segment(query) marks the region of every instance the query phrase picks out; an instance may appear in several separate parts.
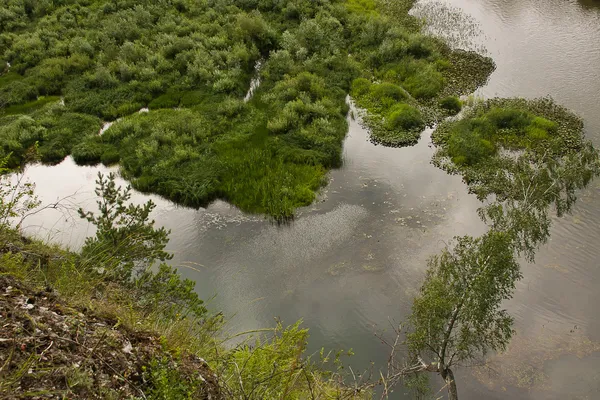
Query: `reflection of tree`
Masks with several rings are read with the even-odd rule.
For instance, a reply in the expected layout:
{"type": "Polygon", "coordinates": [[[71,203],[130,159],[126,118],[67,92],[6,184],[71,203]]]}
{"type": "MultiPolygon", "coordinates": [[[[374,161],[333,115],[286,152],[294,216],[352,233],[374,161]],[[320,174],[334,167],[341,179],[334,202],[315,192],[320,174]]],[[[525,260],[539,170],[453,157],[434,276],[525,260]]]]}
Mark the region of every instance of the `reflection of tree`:
{"type": "Polygon", "coordinates": [[[549,391],[558,396],[559,382],[553,382],[547,368],[549,363],[567,355],[573,355],[580,359],[589,356],[595,352],[600,351],[600,343],[590,340],[576,325],[568,334],[553,334],[543,333],[536,336],[536,340],[527,340],[524,336],[518,335],[511,343],[506,352],[491,357],[487,365],[476,369],[474,375],[479,381],[491,389],[497,389],[502,384],[508,383],[516,387],[529,390],[533,389],[549,391]]]}

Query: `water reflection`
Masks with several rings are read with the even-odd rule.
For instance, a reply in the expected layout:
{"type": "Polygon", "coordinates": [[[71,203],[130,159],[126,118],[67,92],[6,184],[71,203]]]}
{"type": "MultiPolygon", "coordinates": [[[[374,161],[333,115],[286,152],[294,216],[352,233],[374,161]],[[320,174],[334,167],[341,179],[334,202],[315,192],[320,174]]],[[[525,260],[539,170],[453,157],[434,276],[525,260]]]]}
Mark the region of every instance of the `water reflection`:
{"type": "MultiPolygon", "coordinates": [[[[388,326],[388,319],[401,320],[407,315],[412,297],[422,280],[427,258],[438,251],[453,235],[480,234],[484,228],[475,213],[478,203],[457,176],[449,176],[430,165],[429,131],[414,148],[392,149],[372,145],[358,122],[350,119],[350,130],[345,143],[345,167],[331,173],[330,182],[314,205],[301,210],[292,226],[276,227],[258,216],[247,215],[221,201],[202,210],[181,209],[155,196],[135,195],[136,202],[151,197],[158,205],[155,216],[158,223],[174,230],[169,246],[182,273],[198,282],[198,290],[204,298],[214,297],[209,306],[232,317],[229,329],[236,331],[269,325],[276,315],[290,323],[302,317],[311,331],[312,347],[355,348],[354,366],[363,366],[372,360],[379,366],[385,363],[387,352],[372,335],[388,326]]],[[[459,370],[461,398],[506,399],[594,398],[600,390],[600,357],[596,346],[600,339],[600,320],[597,309],[600,299],[600,245],[600,182],[595,182],[583,194],[572,215],[555,222],[550,243],[541,250],[535,264],[524,264],[524,277],[513,300],[508,305],[516,320],[517,335],[507,354],[494,359],[494,370],[459,370]]],[[[520,96],[533,97],[549,95],[584,116],[588,136],[600,146],[600,15],[575,3],[556,0],[450,0],[481,22],[485,43],[498,66],[488,85],[478,92],[485,96],[520,96]]],[[[89,209],[94,206],[93,185],[96,174],[102,167],[75,167],[70,159],[55,167],[31,166],[26,172],[38,184],[38,192],[46,202],[77,191],[73,201],[89,209]]],[[[30,230],[77,248],[91,229],[79,220],[65,222],[62,215],[36,215],[28,221],[30,230]]]]}
{"type": "Polygon", "coordinates": [[[598,0],[577,0],[579,4],[581,4],[584,8],[594,10],[599,10],[600,8],[600,1],[598,0]]]}

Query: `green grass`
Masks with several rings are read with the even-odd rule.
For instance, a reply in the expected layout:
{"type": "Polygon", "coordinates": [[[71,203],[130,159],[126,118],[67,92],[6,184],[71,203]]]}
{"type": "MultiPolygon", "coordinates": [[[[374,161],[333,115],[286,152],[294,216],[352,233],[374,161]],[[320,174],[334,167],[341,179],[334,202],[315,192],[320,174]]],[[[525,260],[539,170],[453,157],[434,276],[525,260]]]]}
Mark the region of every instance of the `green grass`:
{"type": "Polygon", "coordinates": [[[36,19],[18,15],[9,24],[17,29],[6,43],[5,60],[11,63],[11,71],[0,77],[0,156],[11,153],[11,167],[35,160],[55,164],[70,154],[79,164],[119,164],[125,177],[139,190],[158,194],[185,206],[200,207],[219,197],[229,201],[247,212],[262,213],[279,220],[291,218],[296,208],[312,203],[329,169],[341,166],[343,141],[347,128],[345,99],[349,91],[367,115],[363,122],[371,128],[373,141],[392,146],[415,144],[423,127],[450,113],[437,102],[445,96],[461,94],[460,90],[448,89],[448,82],[462,82],[451,74],[466,57],[475,65],[481,58],[451,51],[442,41],[422,34],[420,22],[407,13],[414,1],[351,0],[338,2],[234,2],[226,7],[210,2],[178,2],[176,6],[161,2],[144,2],[136,5],[94,0],[71,10],[53,2],[36,9],[36,19]],[[249,103],[243,100],[253,77],[260,77],[260,86],[249,103]],[[122,119],[100,137],[96,136],[103,121],[112,121],[122,119]],[[152,111],[146,115],[136,115],[145,106],[152,111]],[[65,105],[56,104],[60,96],[65,105]]]}
{"type": "Polygon", "coordinates": [[[460,112],[462,108],[462,103],[457,97],[453,96],[443,97],[439,102],[439,106],[443,109],[447,111],[450,115],[454,115],[460,112]]]}
{"type": "Polygon", "coordinates": [[[48,96],[46,97],[41,97],[34,101],[22,104],[18,104],[12,105],[4,109],[0,114],[8,115],[21,114],[25,114],[30,113],[37,110],[50,103],[57,102],[61,99],[56,96],[48,96]]]}
{"type": "Polygon", "coordinates": [[[434,142],[441,146],[437,156],[438,160],[447,156],[453,164],[466,172],[486,168],[487,164],[494,163],[502,157],[501,149],[511,152],[525,152],[552,157],[558,157],[574,152],[585,147],[582,133],[583,125],[577,116],[548,99],[525,100],[521,99],[493,99],[478,103],[467,110],[464,118],[456,121],[443,122],[433,134],[434,142]]]}

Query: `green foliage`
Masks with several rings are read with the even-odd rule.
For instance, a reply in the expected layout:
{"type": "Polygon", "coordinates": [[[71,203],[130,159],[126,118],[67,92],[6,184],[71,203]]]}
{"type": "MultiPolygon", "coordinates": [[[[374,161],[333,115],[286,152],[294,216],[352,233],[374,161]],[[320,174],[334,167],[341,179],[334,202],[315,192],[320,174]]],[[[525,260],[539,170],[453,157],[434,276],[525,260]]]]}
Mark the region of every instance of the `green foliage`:
{"type": "Polygon", "coordinates": [[[522,129],[526,127],[530,124],[532,118],[528,112],[524,110],[513,108],[505,108],[493,107],[485,113],[484,117],[488,119],[497,129],[522,129]]]}
{"type": "Polygon", "coordinates": [[[38,142],[41,161],[55,164],[71,153],[78,164],[120,163],[125,176],[136,189],[156,193],[186,206],[203,206],[216,198],[227,199],[247,212],[266,213],[277,219],[292,218],[295,208],[311,203],[328,169],[341,166],[342,143],[347,127],[345,97],[350,90],[360,106],[366,107],[371,116],[363,121],[373,129],[373,138],[390,145],[413,144],[419,134],[417,128],[442,115],[430,100],[444,92],[446,81],[442,73],[453,68],[451,57],[463,59],[439,40],[422,34],[419,21],[408,14],[412,0],[391,2],[365,0],[310,2],[301,0],[287,3],[249,0],[237,2],[120,2],[97,0],[74,5],[46,1],[25,8],[18,0],[10,0],[10,6],[0,16],[4,47],[3,62],[11,63],[0,74],[0,131],[0,143],[5,155],[11,152],[10,166],[26,164],[33,144],[38,142]],[[422,111],[423,123],[398,123],[391,131],[383,123],[399,100],[422,111]],[[102,121],[110,121],[123,118],[101,137],[96,137],[102,121]],[[248,102],[243,101],[253,78],[259,78],[260,84],[248,102]],[[135,114],[145,106],[158,113],[143,117],[135,114]],[[257,164],[248,171],[244,168],[255,160],[257,164]],[[33,119],[7,119],[11,115],[33,119]],[[180,116],[189,126],[175,121],[180,116]]]}
{"type": "MultiPolygon", "coordinates": [[[[300,329],[300,322],[286,328],[279,322],[273,332],[272,338],[259,337],[251,344],[243,344],[230,353],[224,358],[220,374],[223,378],[225,395],[231,398],[245,398],[251,400],[283,398],[288,399],[320,398],[331,399],[335,398],[362,399],[371,398],[372,393],[365,388],[357,389],[334,384],[343,380],[340,357],[344,354],[340,351],[330,359],[330,354],[325,354],[322,348],[319,365],[305,355],[308,338],[308,329],[300,329]],[[321,368],[338,368],[336,372],[326,372],[321,368]]],[[[353,353],[348,351],[348,356],[353,353]]]]}
{"type": "Polygon", "coordinates": [[[137,276],[133,280],[132,285],[139,294],[138,301],[139,307],[148,312],[153,312],[158,313],[172,320],[183,319],[192,316],[196,318],[201,318],[206,316],[207,310],[195,291],[195,281],[187,279],[181,279],[177,270],[166,264],[159,264],[158,271],[154,272],[146,268],[137,276]]]}
{"type": "Polygon", "coordinates": [[[431,363],[429,370],[439,372],[445,380],[451,379],[449,390],[455,389],[454,377],[451,368],[484,357],[489,351],[501,351],[506,348],[513,333],[512,325],[513,320],[502,307],[502,302],[511,298],[517,280],[521,278],[520,268],[514,257],[513,237],[509,234],[492,230],[480,238],[474,239],[468,236],[456,238],[456,244],[452,250],[446,249],[430,260],[426,278],[414,302],[410,318],[411,330],[407,337],[407,344],[413,357],[431,363]]]}
{"type": "Polygon", "coordinates": [[[427,65],[427,67],[419,70],[419,71],[404,80],[403,85],[410,94],[417,99],[430,99],[436,97],[441,91],[443,89],[444,81],[443,75],[430,65],[427,65]]]}
{"type": "Polygon", "coordinates": [[[455,130],[448,140],[447,145],[447,151],[453,162],[457,165],[474,165],[486,159],[491,155],[495,153],[496,149],[491,141],[483,138],[478,129],[473,129],[466,123],[455,126],[455,130]]]}
{"type": "Polygon", "coordinates": [[[6,108],[3,113],[6,115],[17,114],[22,114],[29,113],[38,109],[49,103],[55,102],[59,101],[59,98],[55,96],[48,96],[46,97],[41,97],[34,101],[23,104],[13,105],[6,108]]]}
{"type": "Polygon", "coordinates": [[[182,94],[178,92],[171,92],[162,95],[154,99],[149,103],[148,108],[151,110],[163,108],[174,108],[179,106],[181,100],[182,94]]]}
{"type": "Polygon", "coordinates": [[[368,79],[362,78],[356,78],[352,83],[351,93],[352,95],[357,97],[359,96],[363,96],[369,93],[371,89],[371,83],[368,79]]]}
{"type": "Polygon", "coordinates": [[[399,86],[389,83],[382,83],[371,86],[371,94],[374,98],[374,99],[383,103],[387,100],[391,100],[400,101],[406,99],[407,96],[403,90],[399,86]]]}
{"type": "Polygon", "coordinates": [[[420,294],[415,300],[410,321],[414,329],[407,337],[410,350],[417,352],[438,352],[443,363],[458,363],[470,360],[490,350],[503,350],[512,334],[511,326],[512,320],[501,307],[501,302],[510,298],[516,281],[521,275],[518,264],[513,257],[512,237],[505,233],[491,231],[480,238],[462,237],[456,238],[457,243],[452,250],[446,249],[439,255],[431,259],[426,279],[421,288],[420,294]]]}
{"type": "Polygon", "coordinates": [[[450,115],[454,115],[461,111],[462,107],[462,103],[457,97],[453,96],[447,96],[449,97],[442,98],[439,102],[440,107],[448,111],[450,115]]]}
{"type": "Polygon", "coordinates": [[[386,119],[387,124],[389,129],[400,128],[406,130],[418,129],[423,130],[425,123],[419,110],[407,104],[398,104],[392,107],[386,119]]]}
{"type": "Polygon", "coordinates": [[[160,357],[162,358],[152,360],[149,365],[145,368],[143,376],[150,388],[147,394],[146,398],[152,400],[190,400],[194,399],[198,389],[202,383],[199,379],[190,381],[173,365],[173,361],[167,356],[160,357]]]}
{"type": "Polygon", "coordinates": [[[131,192],[129,187],[123,189],[115,183],[115,176],[112,172],[106,177],[99,173],[96,182],[96,195],[100,198],[97,202],[98,208],[98,214],[80,209],[78,214],[96,227],[96,236],[87,238],[81,252],[85,262],[95,267],[112,279],[128,281],[133,277],[133,273],[139,274],[151,267],[156,260],[164,261],[173,258],[164,249],[168,241],[168,231],[163,228],[154,229],[154,220],[150,220],[150,213],[156,206],[150,199],[145,205],[136,205],[129,203],[131,192]]]}
{"type": "Polygon", "coordinates": [[[107,148],[100,143],[90,141],[81,143],[73,147],[72,152],[72,156],[75,162],[81,165],[92,165],[96,164],[101,161],[103,155],[106,149],[107,148]]]}
{"type": "Polygon", "coordinates": [[[480,210],[480,215],[496,229],[511,233],[516,239],[515,249],[529,259],[533,259],[537,247],[548,239],[551,220],[548,208],[553,207],[559,216],[569,211],[576,200],[576,191],[587,186],[594,177],[600,175],[600,154],[584,137],[581,118],[546,98],[533,100],[517,99],[493,99],[477,104],[467,111],[464,119],[442,123],[433,135],[434,142],[440,146],[433,160],[437,165],[452,173],[460,173],[472,192],[481,200],[491,199],[490,203],[480,210]]]}

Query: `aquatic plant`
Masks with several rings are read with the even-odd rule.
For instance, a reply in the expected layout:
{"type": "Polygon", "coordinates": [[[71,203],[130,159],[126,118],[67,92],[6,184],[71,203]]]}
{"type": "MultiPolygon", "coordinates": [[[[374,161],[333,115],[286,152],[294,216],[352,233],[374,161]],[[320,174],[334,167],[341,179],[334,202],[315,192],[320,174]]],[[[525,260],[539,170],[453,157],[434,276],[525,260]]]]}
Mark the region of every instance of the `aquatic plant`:
{"type": "Polygon", "coordinates": [[[481,200],[494,200],[479,210],[480,216],[495,229],[516,233],[519,242],[518,251],[532,259],[537,247],[549,238],[550,219],[549,208],[553,206],[559,216],[570,210],[576,200],[576,191],[587,186],[593,177],[600,175],[600,155],[590,142],[585,139],[582,120],[576,115],[548,98],[529,100],[519,98],[503,99],[496,98],[476,103],[464,112],[464,118],[441,123],[431,137],[438,147],[433,162],[448,172],[462,175],[470,190],[481,200]]]}

